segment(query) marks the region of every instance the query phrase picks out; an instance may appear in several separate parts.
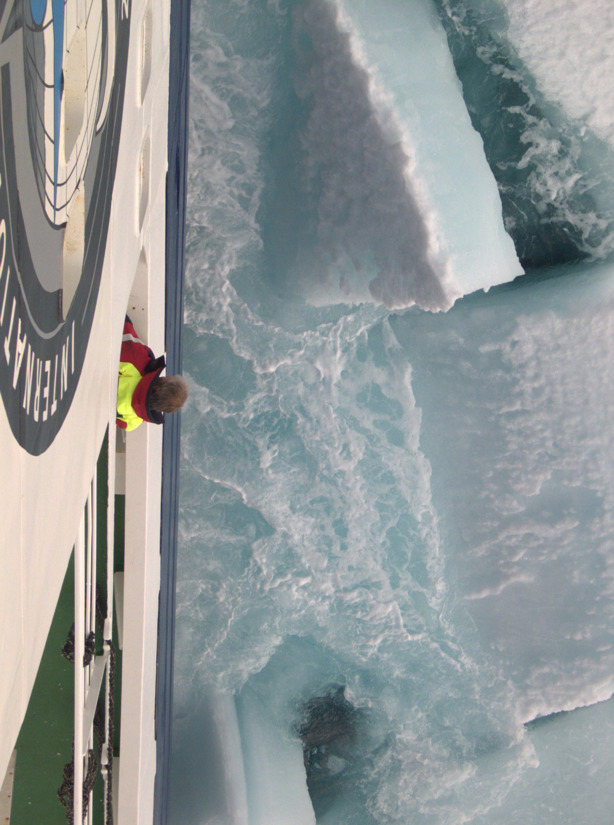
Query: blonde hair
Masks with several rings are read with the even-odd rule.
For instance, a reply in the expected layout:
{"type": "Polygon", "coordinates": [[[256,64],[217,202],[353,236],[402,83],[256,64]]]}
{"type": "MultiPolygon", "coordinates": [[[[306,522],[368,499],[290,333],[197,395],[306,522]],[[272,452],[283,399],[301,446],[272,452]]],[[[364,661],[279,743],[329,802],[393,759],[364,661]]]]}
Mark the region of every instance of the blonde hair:
{"type": "Polygon", "coordinates": [[[188,386],[183,377],[178,375],[174,376],[161,377],[156,380],[151,398],[151,404],[152,408],[160,412],[167,413],[173,413],[182,407],[187,399],[188,395],[188,386]]]}

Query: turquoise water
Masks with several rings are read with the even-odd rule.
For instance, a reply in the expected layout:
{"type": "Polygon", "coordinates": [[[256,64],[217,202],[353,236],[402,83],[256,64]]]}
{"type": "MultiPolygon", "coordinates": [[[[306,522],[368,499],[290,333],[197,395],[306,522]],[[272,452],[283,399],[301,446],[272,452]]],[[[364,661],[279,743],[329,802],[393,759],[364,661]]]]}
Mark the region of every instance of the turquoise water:
{"type": "MultiPolygon", "coordinates": [[[[612,464],[610,366],[613,333],[611,153],[608,147],[543,98],[505,37],[505,15],[490,4],[439,2],[380,3],[354,2],[229,2],[193,0],[191,118],[184,351],[192,398],[183,418],[171,822],[176,823],[400,823],[519,822],[608,822],[600,788],[612,769],[612,619],[614,615],[612,464]],[[483,238],[503,260],[505,226],[527,273],[513,283],[474,292],[457,263],[473,260],[460,230],[450,230],[445,179],[429,180],[437,160],[423,138],[440,113],[429,111],[429,77],[406,83],[405,30],[418,42],[434,37],[442,80],[435,107],[467,104],[467,122],[454,143],[459,159],[469,143],[487,159],[479,180],[456,172],[457,222],[466,221],[473,190],[487,193],[501,224],[483,238]],[[547,726],[526,725],[538,716],[552,718],[547,726]],[[597,728],[604,733],[599,749],[592,744],[597,728]]],[[[493,265],[473,273],[485,289],[504,280],[493,265]]]]}

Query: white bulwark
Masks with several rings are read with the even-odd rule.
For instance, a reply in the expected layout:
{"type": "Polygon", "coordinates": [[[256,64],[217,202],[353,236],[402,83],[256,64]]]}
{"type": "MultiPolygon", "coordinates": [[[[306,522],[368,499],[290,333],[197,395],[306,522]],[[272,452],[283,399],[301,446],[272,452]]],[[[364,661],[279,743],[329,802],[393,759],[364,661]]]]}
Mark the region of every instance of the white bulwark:
{"type": "MultiPolygon", "coordinates": [[[[0,785],[7,774],[73,548],[81,543],[84,513],[103,440],[109,434],[110,531],[112,537],[115,464],[117,370],[124,317],[128,311],[139,334],[158,355],[164,353],[166,196],[169,66],[170,0],[7,0],[0,21],[0,390],[1,501],[2,505],[0,600],[0,785]],[[12,13],[15,5],[23,9],[23,19],[12,13]]],[[[156,760],[154,718],[158,617],[162,427],[144,425],[126,437],[125,464],[117,464],[118,484],[125,485],[126,503],[122,630],[123,646],[119,775],[114,776],[117,823],[152,823],[156,760]]],[[[102,678],[104,663],[84,681],[102,678]]]]}

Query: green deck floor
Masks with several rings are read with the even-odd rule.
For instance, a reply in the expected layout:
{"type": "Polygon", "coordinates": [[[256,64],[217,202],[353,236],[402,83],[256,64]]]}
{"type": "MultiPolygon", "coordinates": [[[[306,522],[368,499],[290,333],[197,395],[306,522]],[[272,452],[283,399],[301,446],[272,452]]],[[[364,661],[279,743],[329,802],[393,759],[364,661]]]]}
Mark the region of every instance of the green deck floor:
{"type": "MultiPolygon", "coordinates": [[[[73,558],[71,558],[66,574],[27,711],[16,745],[17,755],[10,821],[11,825],[66,825],[65,811],[56,796],[62,781],[64,767],[72,758],[74,666],[62,656],[61,652],[74,619],[73,558]]],[[[98,580],[106,589],[106,461],[106,441],[98,461],[98,580]]],[[[115,569],[123,570],[123,524],[124,516],[123,497],[116,496],[115,553],[115,569]]],[[[114,754],[118,753],[120,711],[121,655],[114,632],[116,656],[115,687],[115,721],[114,754]]],[[[94,793],[94,823],[103,823],[103,785],[99,774],[94,793]]]]}

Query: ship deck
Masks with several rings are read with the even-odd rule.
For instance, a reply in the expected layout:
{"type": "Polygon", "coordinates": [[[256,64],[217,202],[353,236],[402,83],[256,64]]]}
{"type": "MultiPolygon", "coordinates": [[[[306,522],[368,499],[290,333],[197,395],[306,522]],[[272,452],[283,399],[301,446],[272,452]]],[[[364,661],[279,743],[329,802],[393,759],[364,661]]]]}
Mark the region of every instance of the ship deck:
{"type": "MultiPolygon", "coordinates": [[[[122,628],[121,730],[115,788],[116,822],[154,822],[155,784],[159,783],[156,818],[164,815],[164,778],[170,732],[174,567],[179,416],[168,427],[143,426],[126,436],[125,451],[117,449],[115,419],[117,369],[124,316],[128,311],[140,336],[158,354],[166,351],[169,373],[180,370],[181,344],[183,228],[189,3],[111,0],[105,4],[68,0],[62,25],[50,19],[52,3],[38,20],[40,4],[25,4],[24,21],[12,13],[16,3],[6,2],[0,18],[1,149],[0,168],[0,377],[1,381],[0,436],[4,470],[0,484],[4,515],[1,546],[3,575],[0,579],[0,641],[4,677],[0,683],[0,778],[8,772],[70,562],[79,581],[87,572],[92,525],[91,504],[97,463],[105,438],[108,443],[108,488],[94,492],[108,503],[100,526],[113,548],[115,493],[125,493],[123,600],[108,591],[104,639],[119,616],[122,628]],[[58,44],[63,44],[63,64],[52,76],[56,97],[27,83],[58,68],[58,44]],[[85,73],[70,55],[89,61],[85,73]],[[37,102],[29,111],[25,99],[37,102]]],[[[87,722],[88,687],[109,671],[101,651],[97,667],[75,668],[77,726],[87,722]]],[[[75,624],[79,629],[79,613],[92,607],[75,584],[75,624]]],[[[75,633],[75,651],[84,643],[75,633]]],[[[19,783],[19,752],[14,779],[19,783]]]]}

